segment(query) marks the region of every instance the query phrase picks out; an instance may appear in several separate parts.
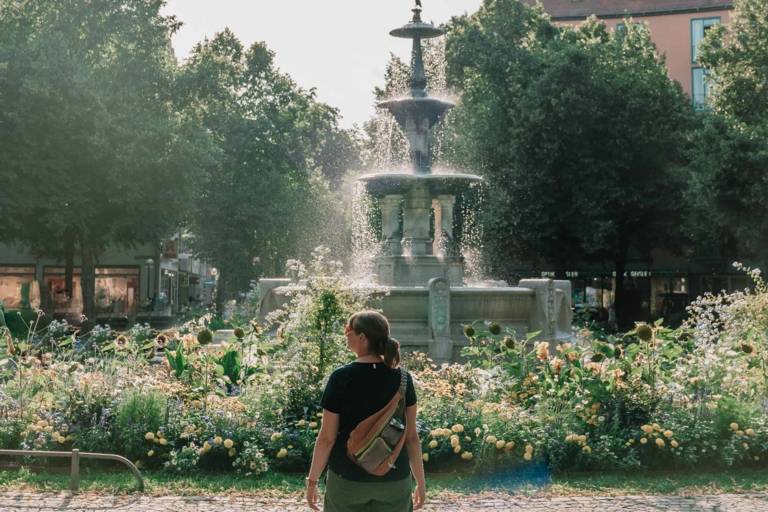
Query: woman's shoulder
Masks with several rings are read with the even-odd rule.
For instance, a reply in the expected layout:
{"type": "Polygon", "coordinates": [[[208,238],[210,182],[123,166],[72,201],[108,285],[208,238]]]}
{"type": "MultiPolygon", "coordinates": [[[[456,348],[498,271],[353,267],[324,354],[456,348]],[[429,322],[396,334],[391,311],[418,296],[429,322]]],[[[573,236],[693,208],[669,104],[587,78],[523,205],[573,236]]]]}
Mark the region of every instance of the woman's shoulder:
{"type": "Polygon", "coordinates": [[[342,379],[346,378],[355,373],[355,365],[351,363],[344,365],[337,368],[331,373],[329,379],[342,379]]]}

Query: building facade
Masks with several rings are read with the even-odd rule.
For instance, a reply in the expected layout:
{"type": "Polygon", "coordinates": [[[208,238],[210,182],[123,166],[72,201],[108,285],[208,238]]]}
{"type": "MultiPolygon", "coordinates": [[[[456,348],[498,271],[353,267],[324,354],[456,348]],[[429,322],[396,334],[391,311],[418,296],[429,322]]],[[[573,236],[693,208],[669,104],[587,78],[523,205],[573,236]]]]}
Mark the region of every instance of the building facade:
{"type": "MultiPolygon", "coordinates": [[[[180,252],[178,236],[157,246],[153,244],[140,245],[131,250],[110,246],[98,256],[96,267],[95,298],[96,322],[139,322],[171,318],[189,307],[210,304],[215,281],[210,266],[196,259],[190,253],[180,252]]],[[[65,318],[71,321],[78,321],[83,311],[80,259],[76,253],[74,260],[72,298],[67,297],[64,262],[54,259],[36,257],[22,246],[0,242],[0,303],[6,311],[30,309],[41,309],[55,318],[65,318]]]]}
{"type": "MultiPolygon", "coordinates": [[[[707,71],[698,62],[698,46],[707,30],[716,25],[729,22],[733,3],[725,0],[539,0],[554,23],[574,25],[580,23],[590,16],[595,15],[613,29],[621,30],[629,17],[633,23],[646,23],[660,55],[664,56],[669,77],[679,83],[691,99],[693,108],[699,110],[706,109],[709,89],[706,79],[707,71]]],[[[537,0],[525,0],[530,4],[536,4],[537,0]]]]}

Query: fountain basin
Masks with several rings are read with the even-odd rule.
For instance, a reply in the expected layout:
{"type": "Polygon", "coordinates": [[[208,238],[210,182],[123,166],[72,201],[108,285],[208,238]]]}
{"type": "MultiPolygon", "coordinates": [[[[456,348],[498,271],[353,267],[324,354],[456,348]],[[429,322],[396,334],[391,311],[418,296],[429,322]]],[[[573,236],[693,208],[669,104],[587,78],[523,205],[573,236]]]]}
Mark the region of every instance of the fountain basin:
{"type": "MultiPolygon", "coordinates": [[[[480,320],[491,320],[513,331],[519,339],[524,340],[527,332],[541,331],[538,339],[548,341],[553,349],[557,343],[570,339],[572,314],[571,305],[571,286],[569,281],[557,281],[549,279],[524,279],[516,286],[482,287],[450,287],[446,279],[437,278],[430,280],[429,286],[397,286],[376,288],[386,292],[384,296],[373,300],[369,307],[380,309],[390,322],[392,336],[399,340],[404,351],[419,351],[428,353],[435,362],[459,361],[461,349],[469,343],[463,332],[464,326],[480,320]]],[[[301,285],[293,285],[269,288],[261,299],[263,318],[275,307],[286,304],[301,285]]]]}
{"type": "Polygon", "coordinates": [[[454,106],[452,102],[430,97],[407,97],[382,101],[378,103],[377,107],[390,111],[394,116],[401,127],[405,127],[408,119],[420,120],[424,119],[428,119],[430,128],[436,124],[445,113],[448,110],[454,106]]]}
{"type": "Polygon", "coordinates": [[[432,196],[443,195],[459,195],[470,187],[477,186],[483,182],[483,178],[477,175],[464,173],[455,173],[435,172],[424,174],[419,174],[393,171],[395,172],[379,172],[367,174],[360,177],[358,181],[364,184],[367,192],[375,196],[380,196],[392,194],[400,194],[413,188],[417,185],[423,185],[432,196]]]}

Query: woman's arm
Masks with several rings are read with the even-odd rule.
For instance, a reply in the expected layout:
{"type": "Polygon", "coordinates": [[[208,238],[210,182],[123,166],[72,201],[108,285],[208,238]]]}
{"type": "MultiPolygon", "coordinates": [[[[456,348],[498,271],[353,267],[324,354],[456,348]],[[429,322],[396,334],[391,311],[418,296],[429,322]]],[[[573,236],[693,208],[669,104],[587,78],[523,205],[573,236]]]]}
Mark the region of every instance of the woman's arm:
{"type": "Polygon", "coordinates": [[[424,504],[426,498],[425,489],[425,479],[422,456],[421,444],[416,427],[417,406],[415,404],[406,408],[406,446],[412,473],[416,481],[417,486],[413,496],[414,504],[414,510],[421,508],[424,504]]]}
{"type": "Polygon", "coordinates": [[[321,475],[327,464],[331,450],[333,447],[337,436],[339,424],[339,415],[324,409],[323,414],[321,427],[315,445],[310,469],[307,481],[307,487],[306,494],[308,505],[314,510],[319,510],[317,506],[317,483],[321,475]]]}

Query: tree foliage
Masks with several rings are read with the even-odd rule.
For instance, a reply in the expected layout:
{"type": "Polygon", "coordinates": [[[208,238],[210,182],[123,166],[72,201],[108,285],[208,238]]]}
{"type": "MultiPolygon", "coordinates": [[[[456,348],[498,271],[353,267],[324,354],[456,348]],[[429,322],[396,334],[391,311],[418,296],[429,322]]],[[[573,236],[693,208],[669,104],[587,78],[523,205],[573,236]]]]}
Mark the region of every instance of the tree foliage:
{"type": "Polygon", "coordinates": [[[531,8],[513,0],[486,1],[477,14],[454,19],[447,44],[449,81],[462,91],[460,111],[454,114],[455,133],[451,138],[451,158],[464,168],[477,168],[488,180],[488,206],[483,219],[486,254],[492,271],[509,278],[522,263],[539,269],[554,268],[563,278],[565,270],[586,262],[605,264],[617,274],[616,306],[619,323],[628,323],[623,314],[623,278],[628,258],[634,253],[649,259],[651,248],[669,246],[677,236],[681,213],[682,176],[677,167],[680,145],[686,129],[689,107],[679,85],[670,81],[645,26],[628,24],[625,31],[612,31],[592,17],[577,28],[555,28],[539,8],[531,8]]]}
{"type": "Polygon", "coordinates": [[[356,165],[358,156],[355,134],[338,128],[338,111],[317,101],[313,90],[303,90],[275,67],[273,53],[261,42],[246,49],[231,31],[226,30],[196,46],[182,71],[180,81],[186,102],[204,111],[204,122],[221,149],[219,164],[208,173],[194,210],[193,223],[196,249],[221,270],[220,290],[224,296],[246,289],[250,280],[263,274],[279,275],[288,256],[302,256],[321,243],[336,247],[343,246],[346,234],[342,228],[340,201],[330,189],[329,183],[337,184],[348,166],[356,165]]]}
{"type": "Polygon", "coordinates": [[[701,63],[708,68],[713,93],[710,99],[713,111],[702,115],[699,129],[692,145],[690,170],[691,182],[689,201],[691,205],[690,229],[703,251],[712,246],[731,259],[753,258],[765,263],[765,250],[768,245],[768,142],[768,48],[765,43],[768,39],[768,0],[741,0],[734,3],[733,15],[729,26],[719,26],[710,31],[699,49],[701,63]]]}
{"type": "Polygon", "coordinates": [[[193,111],[176,109],[174,91],[176,66],[169,39],[179,25],[174,18],[160,15],[162,0],[1,0],[0,5],[0,139],[0,182],[4,183],[0,212],[11,233],[35,252],[59,257],[77,247],[82,255],[84,302],[87,316],[93,311],[94,270],[100,250],[109,244],[131,245],[142,242],[156,242],[180,221],[192,196],[200,169],[211,162],[212,146],[193,111]]]}

